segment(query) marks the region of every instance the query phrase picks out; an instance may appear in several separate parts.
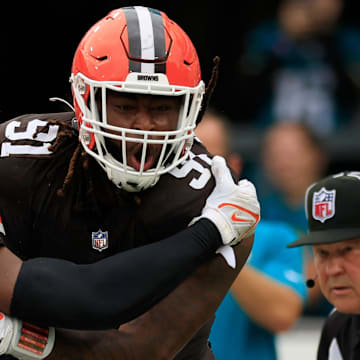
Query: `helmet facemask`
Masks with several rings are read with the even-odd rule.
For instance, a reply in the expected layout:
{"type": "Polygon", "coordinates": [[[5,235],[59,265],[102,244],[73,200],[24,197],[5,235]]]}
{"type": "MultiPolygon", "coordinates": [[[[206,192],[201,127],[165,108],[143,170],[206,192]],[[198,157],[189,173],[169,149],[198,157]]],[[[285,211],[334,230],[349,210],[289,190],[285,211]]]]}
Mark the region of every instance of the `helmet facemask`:
{"type": "Polygon", "coordinates": [[[80,140],[86,152],[97,160],[100,165],[105,171],[110,180],[117,186],[127,191],[134,192],[141,191],[155,185],[161,175],[170,171],[187,158],[193,141],[194,131],[203,96],[204,88],[203,81],[195,88],[169,85],[166,76],[162,74],[156,74],[156,83],[138,81],[138,74],[131,72],[125,82],[106,82],[96,81],[86,78],[83,74],[79,73],[71,78],[72,82],[74,97],[82,113],[82,120],[80,124],[80,140]],[[176,129],[168,131],[141,130],[115,126],[109,124],[107,105],[107,98],[110,90],[119,94],[126,93],[157,96],[181,96],[181,102],[176,129]],[[128,164],[128,145],[136,146],[137,169],[128,164]],[[157,152],[152,152],[152,144],[158,145],[157,152]],[[113,146],[114,141],[119,142],[120,146],[113,146]],[[148,164],[149,158],[152,163],[150,169],[148,164]],[[156,155],[156,159],[150,158],[156,155]]]}

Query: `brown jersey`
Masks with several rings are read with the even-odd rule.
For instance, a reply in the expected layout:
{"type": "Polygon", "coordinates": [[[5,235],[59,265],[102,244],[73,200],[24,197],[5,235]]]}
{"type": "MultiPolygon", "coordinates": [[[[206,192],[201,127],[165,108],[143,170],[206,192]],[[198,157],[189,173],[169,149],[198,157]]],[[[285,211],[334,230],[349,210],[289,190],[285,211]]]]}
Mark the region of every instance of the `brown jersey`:
{"type": "MultiPolygon", "coordinates": [[[[214,187],[214,181],[210,169],[210,157],[202,145],[195,141],[188,159],[182,164],[167,174],[162,176],[156,186],[140,193],[128,193],[119,189],[107,178],[106,174],[93,158],[89,159],[88,166],[84,167],[82,156],[77,161],[71,182],[63,197],[59,196],[57,192],[62,186],[68,170],[71,157],[78,144],[76,129],[59,147],[51,147],[61,134],[63,126],[52,120],[70,123],[74,113],[60,113],[56,114],[25,115],[0,125],[0,242],[7,246],[22,259],[45,256],[66,259],[76,263],[91,263],[124,250],[163,239],[185,228],[194,217],[199,215],[207,197],[214,187]]],[[[176,359],[211,359],[212,355],[207,343],[211,323],[208,323],[178,355],[176,359]]]]}

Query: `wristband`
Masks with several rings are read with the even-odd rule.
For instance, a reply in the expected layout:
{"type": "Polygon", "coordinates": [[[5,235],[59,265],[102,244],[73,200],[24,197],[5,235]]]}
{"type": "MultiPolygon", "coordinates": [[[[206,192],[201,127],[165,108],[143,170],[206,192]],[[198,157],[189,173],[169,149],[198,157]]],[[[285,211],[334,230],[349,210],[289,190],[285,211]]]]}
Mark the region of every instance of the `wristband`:
{"type": "Polygon", "coordinates": [[[5,315],[0,312],[0,355],[5,354],[10,355],[20,360],[44,359],[50,354],[53,348],[55,340],[55,328],[42,328],[5,315]]]}

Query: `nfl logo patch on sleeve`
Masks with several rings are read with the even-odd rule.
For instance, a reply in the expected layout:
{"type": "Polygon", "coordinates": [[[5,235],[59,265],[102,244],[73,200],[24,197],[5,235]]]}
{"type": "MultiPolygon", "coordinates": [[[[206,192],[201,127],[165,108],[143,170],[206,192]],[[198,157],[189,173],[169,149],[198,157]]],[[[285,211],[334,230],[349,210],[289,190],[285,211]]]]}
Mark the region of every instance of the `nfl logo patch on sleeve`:
{"type": "Polygon", "coordinates": [[[108,248],[108,232],[106,231],[104,232],[99,229],[97,232],[92,232],[92,248],[99,251],[100,252],[108,248]]]}

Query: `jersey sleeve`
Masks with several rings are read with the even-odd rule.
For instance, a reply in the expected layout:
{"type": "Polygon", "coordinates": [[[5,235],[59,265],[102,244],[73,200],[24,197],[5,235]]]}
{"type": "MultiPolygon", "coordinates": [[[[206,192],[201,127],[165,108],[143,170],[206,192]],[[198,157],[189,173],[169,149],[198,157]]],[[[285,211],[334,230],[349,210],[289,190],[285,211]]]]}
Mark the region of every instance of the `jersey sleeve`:
{"type": "Polygon", "coordinates": [[[32,131],[26,122],[23,122],[23,117],[15,118],[0,125],[0,216],[1,220],[0,231],[0,244],[5,245],[17,255],[23,258],[24,252],[23,250],[26,245],[26,241],[31,235],[31,217],[29,205],[29,201],[31,196],[31,186],[33,161],[29,157],[29,153],[39,151],[40,148],[30,145],[33,140],[31,138],[36,128],[32,131]]]}
{"type": "Polygon", "coordinates": [[[35,193],[41,190],[36,185],[38,179],[46,180],[46,176],[43,171],[44,165],[52,156],[50,149],[58,134],[59,126],[48,122],[45,115],[24,115],[0,124],[0,215],[1,219],[0,232],[0,245],[5,245],[17,255],[24,259],[32,245],[37,239],[32,239],[32,229],[35,221],[31,206],[35,193]]]}
{"type": "Polygon", "coordinates": [[[26,244],[31,234],[31,217],[28,199],[28,189],[19,182],[24,180],[22,174],[22,170],[18,171],[19,161],[9,162],[8,159],[0,158],[0,246],[6,246],[19,257],[24,258],[26,244]]]}

